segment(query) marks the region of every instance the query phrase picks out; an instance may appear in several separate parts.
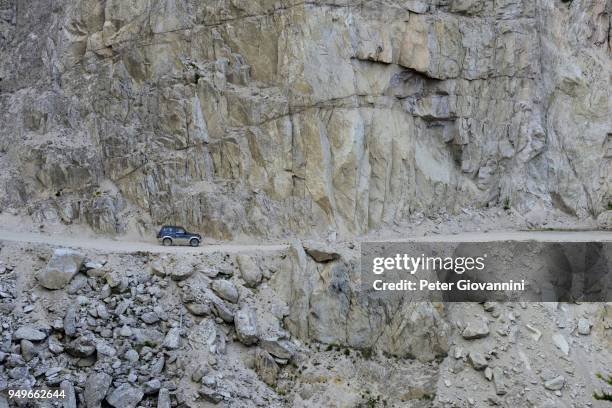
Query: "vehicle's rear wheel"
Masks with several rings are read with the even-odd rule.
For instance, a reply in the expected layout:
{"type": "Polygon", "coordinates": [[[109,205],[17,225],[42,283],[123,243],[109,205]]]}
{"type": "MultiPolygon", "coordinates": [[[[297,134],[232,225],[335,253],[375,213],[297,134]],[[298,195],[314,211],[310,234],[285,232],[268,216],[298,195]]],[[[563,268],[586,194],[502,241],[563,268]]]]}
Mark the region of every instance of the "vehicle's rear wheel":
{"type": "Polygon", "coordinates": [[[172,244],[172,239],[168,238],[164,238],[162,242],[164,246],[171,246],[172,244]]]}
{"type": "Polygon", "coordinates": [[[195,247],[199,246],[199,242],[200,243],[198,239],[194,238],[193,237],[190,241],[190,245],[193,247],[195,247]]]}

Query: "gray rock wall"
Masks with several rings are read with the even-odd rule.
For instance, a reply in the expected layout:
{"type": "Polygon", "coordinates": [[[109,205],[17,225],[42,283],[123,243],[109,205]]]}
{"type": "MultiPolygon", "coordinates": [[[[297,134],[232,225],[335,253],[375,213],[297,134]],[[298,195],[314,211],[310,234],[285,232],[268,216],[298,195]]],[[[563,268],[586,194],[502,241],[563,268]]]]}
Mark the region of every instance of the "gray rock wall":
{"type": "Polygon", "coordinates": [[[38,0],[25,6],[14,0],[0,1],[0,184],[0,208],[30,213],[36,220],[86,223],[102,232],[121,232],[136,224],[146,227],[171,221],[196,228],[216,238],[297,234],[359,233],[407,218],[412,212],[454,212],[463,207],[510,204],[523,214],[533,208],[555,208],[581,218],[598,216],[612,202],[612,131],[610,99],[610,4],[604,0],[532,0],[338,1],[150,1],[86,0],[77,2],[38,0]]]}

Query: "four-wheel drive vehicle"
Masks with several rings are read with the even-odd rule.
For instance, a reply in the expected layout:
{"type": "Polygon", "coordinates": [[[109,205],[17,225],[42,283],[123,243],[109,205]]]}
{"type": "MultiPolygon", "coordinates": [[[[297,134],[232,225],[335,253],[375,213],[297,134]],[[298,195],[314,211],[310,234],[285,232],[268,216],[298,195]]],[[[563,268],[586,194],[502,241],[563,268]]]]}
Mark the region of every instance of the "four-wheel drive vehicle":
{"type": "Polygon", "coordinates": [[[165,246],[175,245],[188,244],[194,247],[198,246],[200,243],[202,238],[200,234],[193,233],[186,231],[183,227],[177,226],[172,226],[165,225],[161,229],[157,235],[157,240],[165,246]]]}

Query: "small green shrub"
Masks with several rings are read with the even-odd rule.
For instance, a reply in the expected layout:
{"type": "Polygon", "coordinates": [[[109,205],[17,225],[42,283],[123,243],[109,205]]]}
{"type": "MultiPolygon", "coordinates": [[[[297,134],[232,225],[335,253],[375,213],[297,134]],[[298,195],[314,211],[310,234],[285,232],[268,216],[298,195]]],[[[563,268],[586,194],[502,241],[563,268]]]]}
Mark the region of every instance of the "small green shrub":
{"type": "Polygon", "coordinates": [[[504,210],[509,210],[511,208],[510,199],[509,197],[506,197],[503,202],[503,206],[504,210]]]}
{"type": "MultiPolygon", "coordinates": [[[[602,391],[601,393],[595,392],[593,393],[593,397],[597,400],[608,401],[612,401],[612,394],[602,391]]],[[[608,384],[612,386],[612,376],[607,376],[609,377],[605,378],[600,374],[599,373],[595,375],[604,381],[608,384]]]]}

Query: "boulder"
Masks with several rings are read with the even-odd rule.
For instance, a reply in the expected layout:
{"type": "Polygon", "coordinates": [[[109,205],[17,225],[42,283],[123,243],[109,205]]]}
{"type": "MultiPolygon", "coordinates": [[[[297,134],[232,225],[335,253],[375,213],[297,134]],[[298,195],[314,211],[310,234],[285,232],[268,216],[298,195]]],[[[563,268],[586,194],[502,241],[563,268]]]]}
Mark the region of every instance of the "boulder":
{"type": "Polygon", "coordinates": [[[303,245],[305,251],[311,258],[317,262],[323,263],[332,261],[340,259],[340,254],[334,251],[329,249],[326,245],[322,243],[312,242],[304,242],[303,245]]]}
{"type": "Polygon", "coordinates": [[[169,390],[166,388],[161,388],[158,393],[157,408],[171,408],[171,402],[169,390]]]}
{"type": "Polygon", "coordinates": [[[488,362],[483,354],[479,352],[475,351],[471,351],[468,357],[471,365],[472,365],[475,370],[483,370],[488,366],[488,362]]]}
{"type": "Polygon", "coordinates": [[[86,408],[96,408],[101,406],[101,401],[105,398],[112,381],[112,377],[106,373],[100,372],[94,372],[89,375],[86,380],[83,394],[85,402],[86,408]]]}
{"type": "Polygon", "coordinates": [[[558,376],[553,378],[552,378],[544,382],[544,387],[549,390],[553,391],[557,391],[562,389],[565,383],[565,378],[562,376],[558,376]]]}
{"type": "Polygon", "coordinates": [[[171,349],[177,349],[180,347],[181,343],[181,332],[180,328],[171,328],[166,335],[163,344],[164,347],[171,349]]]}
{"type": "Polygon", "coordinates": [[[277,337],[268,337],[260,340],[260,346],[269,353],[273,356],[282,359],[290,359],[297,353],[296,346],[289,340],[285,339],[281,339],[277,337]]]}
{"type": "Polygon", "coordinates": [[[552,336],[552,340],[556,347],[565,355],[569,355],[570,347],[567,341],[563,335],[559,333],[557,333],[552,336]]]}
{"type": "Polygon", "coordinates": [[[247,255],[238,255],[237,258],[238,265],[240,270],[241,276],[245,283],[249,287],[256,287],[261,282],[263,275],[261,269],[253,259],[253,258],[247,255]]]}
{"type": "Polygon", "coordinates": [[[496,392],[497,395],[505,395],[507,392],[507,390],[505,382],[505,377],[503,371],[500,367],[496,367],[494,368],[493,369],[493,379],[494,385],[496,392]]]}
{"type": "Polygon", "coordinates": [[[30,326],[21,326],[12,336],[17,340],[40,341],[44,340],[47,337],[46,333],[34,327],[30,326]]]}
{"type": "Polygon", "coordinates": [[[77,408],[77,403],[75,389],[73,385],[70,381],[65,380],[60,383],[60,388],[64,393],[64,397],[62,402],[63,404],[63,408],[77,408]]]}
{"type": "Polygon", "coordinates": [[[82,358],[87,357],[93,355],[96,351],[96,345],[94,341],[91,337],[87,336],[81,336],[71,342],[67,345],[66,350],[69,354],[73,356],[82,358]]]}
{"type": "Polygon", "coordinates": [[[243,307],[237,311],[234,317],[234,322],[237,335],[239,340],[246,345],[251,345],[257,342],[257,324],[255,310],[248,307],[243,307]]]}
{"type": "Polygon", "coordinates": [[[36,278],[41,286],[53,290],[61,289],[67,286],[75,275],[79,272],[84,258],[83,254],[67,249],[56,249],[45,268],[41,269],[36,278]]]}
{"type": "Polygon", "coordinates": [[[578,321],[578,333],[581,335],[589,335],[591,330],[591,323],[588,319],[584,318],[580,318],[578,321]]]}
{"type": "Polygon", "coordinates": [[[485,320],[481,319],[475,319],[468,322],[462,332],[462,338],[470,340],[483,338],[489,335],[489,329],[488,324],[485,320]]]}
{"type": "Polygon", "coordinates": [[[266,351],[262,349],[257,349],[255,356],[255,369],[259,376],[264,382],[270,386],[274,386],[276,385],[279,369],[279,368],[273,357],[266,351]]]}
{"type": "Polygon", "coordinates": [[[231,282],[226,280],[221,279],[213,281],[212,286],[213,291],[221,298],[228,301],[232,303],[236,303],[238,301],[239,295],[238,291],[235,285],[231,282]]]}
{"type": "Polygon", "coordinates": [[[124,383],[111,392],[111,393],[106,399],[108,403],[112,406],[116,408],[135,408],[142,399],[144,395],[144,393],[140,387],[133,386],[129,384],[124,383]]]}

